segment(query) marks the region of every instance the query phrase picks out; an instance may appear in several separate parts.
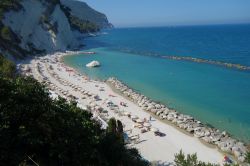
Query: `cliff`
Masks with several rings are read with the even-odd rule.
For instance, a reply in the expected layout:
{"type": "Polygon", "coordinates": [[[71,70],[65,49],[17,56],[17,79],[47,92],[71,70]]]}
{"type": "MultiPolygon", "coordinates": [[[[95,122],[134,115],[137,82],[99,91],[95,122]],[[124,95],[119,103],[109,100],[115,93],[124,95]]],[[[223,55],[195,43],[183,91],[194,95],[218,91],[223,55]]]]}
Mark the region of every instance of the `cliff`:
{"type": "Polygon", "coordinates": [[[77,1],[65,0],[61,0],[61,4],[62,4],[66,7],[70,9],[70,11],[71,15],[77,17],[82,20],[87,20],[94,23],[101,28],[112,28],[112,24],[109,23],[107,18],[106,15],[103,14],[95,10],[90,7],[84,2],[77,1]],[[85,10],[82,10],[83,9],[85,10]]]}
{"type": "MultiPolygon", "coordinates": [[[[21,0],[19,1],[13,1],[15,7],[4,6],[5,11],[1,20],[0,26],[1,30],[0,46],[1,52],[17,57],[22,57],[30,54],[30,55],[54,52],[55,51],[61,51],[69,49],[77,49],[83,44],[79,38],[87,33],[99,31],[102,28],[106,28],[111,27],[111,25],[104,14],[96,11],[83,2],[72,0],[21,0]]],[[[3,0],[9,3],[9,0],[3,0]]]]}

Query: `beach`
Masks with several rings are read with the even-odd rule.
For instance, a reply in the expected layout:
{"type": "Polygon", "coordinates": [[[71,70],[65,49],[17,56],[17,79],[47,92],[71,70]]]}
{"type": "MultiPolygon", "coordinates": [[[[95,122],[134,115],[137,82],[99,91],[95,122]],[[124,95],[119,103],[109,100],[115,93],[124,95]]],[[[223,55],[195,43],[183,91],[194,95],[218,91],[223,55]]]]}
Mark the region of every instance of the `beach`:
{"type": "MultiPolygon", "coordinates": [[[[74,55],[81,52],[68,52],[64,53],[57,53],[24,61],[17,65],[18,67],[23,74],[32,76],[40,82],[45,84],[48,88],[53,98],[60,96],[68,100],[76,100],[79,107],[92,112],[94,118],[101,122],[103,129],[107,126],[107,120],[113,117],[120,120],[123,124],[125,133],[129,139],[127,146],[137,148],[142,156],[142,157],[151,162],[154,161],[161,164],[172,164],[174,160],[174,155],[181,150],[186,154],[191,154],[196,153],[199,160],[218,164],[222,164],[222,162],[224,155],[216,146],[207,146],[197,137],[195,137],[191,134],[189,135],[172,126],[165,123],[158,118],[151,116],[152,112],[146,111],[144,107],[112,89],[114,88],[118,89],[124,85],[115,86],[118,83],[114,78],[109,80],[108,83],[102,81],[92,80],[85,75],[79,74],[76,70],[65,65],[62,60],[62,56],[66,56],[74,55]],[[115,85],[111,89],[110,84],[115,85]],[[159,134],[154,134],[157,130],[159,134]]],[[[168,109],[161,105],[161,109],[168,109]]],[[[235,140],[235,145],[238,145],[235,140]]],[[[239,157],[243,155],[240,153],[239,157]]]]}

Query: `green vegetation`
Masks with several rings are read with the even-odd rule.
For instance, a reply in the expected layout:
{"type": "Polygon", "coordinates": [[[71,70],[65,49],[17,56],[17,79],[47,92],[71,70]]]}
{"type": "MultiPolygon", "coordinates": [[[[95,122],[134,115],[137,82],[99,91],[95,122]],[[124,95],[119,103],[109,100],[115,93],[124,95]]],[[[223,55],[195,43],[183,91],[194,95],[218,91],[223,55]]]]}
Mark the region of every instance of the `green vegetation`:
{"type": "Polygon", "coordinates": [[[10,28],[6,26],[2,23],[2,19],[4,18],[4,13],[10,10],[14,10],[17,11],[22,8],[21,3],[20,5],[20,0],[1,0],[0,3],[0,48],[5,52],[7,52],[16,57],[22,58],[27,52],[27,51],[23,49],[18,45],[20,42],[19,38],[16,35],[10,28]]]}
{"type": "Polygon", "coordinates": [[[3,55],[0,54],[0,76],[8,77],[12,77],[15,73],[16,69],[15,68],[15,64],[10,61],[6,60],[3,56],[3,55]]]}
{"type": "Polygon", "coordinates": [[[11,31],[10,30],[7,26],[3,26],[1,29],[1,39],[2,37],[5,41],[6,40],[10,41],[11,39],[11,31]]]}
{"type": "MultiPolygon", "coordinates": [[[[196,154],[188,154],[186,157],[185,155],[181,150],[179,153],[175,155],[175,161],[174,159],[176,166],[220,166],[218,165],[209,163],[201,162],[203,161],[198,161],[197,156],[196,154]]],[[[247,153],[245,162],[248,164],[250,164],[250,153],[247,153]]],[[[223,166],[240,166],[237,164],[226,164],[223,166]]]]}
{"type": "MultiPolygon", "coordinates": [[[[102,130],[99,123],[91,119],[91,113],[84,111],[77,107],[75,102],[69,103],[63,99],[53,100],[49,97],[49,94],[45,87],[32,78],[16,75],[15,65],[0,55],[0,165],[35,165],[34,163],[41,165],[69,165],[114,166],[118,165],[123,166],[146,166],[150,164],[143,159],[135,148],[129,149],[124,145],[123,134],[123,127],[121,122],[113,118],[109,119],[107,130],[102,130]]],[[[180,153],[175,155],[175,162],[176,166],[217,166],[212,164],[198,161],[196,154],[189,155],[185,156],[181,150],[180,153]]],[[[250,152],[246,157],[246,162],[250,163],[250,152]]]]}
{"type": "Polygon", "coordinates": [[[87,20],[82,20],[77,17],[71,15],[69,18],[69,21],[72,28],[74,28],[83,33],[92,32],[96,32],[100,30],[99,26],[98,26],[95,24],[87,20]]]}
{"type": "Polygon", "coordinates": [[[95,121],[91,119],[91,114],[78,108],[74,102],[68,103],[64,99],[52,100],[49,96],[49,94],[45,87],[32,78],[15,75],[15,71],[13,68],[13,64],[1,56],[0,63],[0,165],[35,165],[34,163],[41,165],[95,165],[109,166],[110,165],[119,165],[123,166],[128,165],[137,165],[141,166],[148,165],[141,157],[136,149],[127,149],[123,143],[121,138],[122,130],[117,126],[121,127],[119,121],[115,126],[116,130],[109,130],[114,127],[113,122],[117,120],[112,119],[109,123],[110,124],[107,131],[100,129],[100,125],[95,121]]]}
{"type": "Polygon", "coordinates": [[[0,47],[2,51],[6,53],[7,52],[13,56],[15,57],[22,58],[29,52],[23,49],[19,46],[20,40],[16,34],[8,27],[3,25],[0,20],[0,47]]]}
{"type": "Polygon", "coordinates": [[[49,3],[51,3],[55,5],[60,3],[60,0],[45,0],[49,3]]]}
{"type": "Polygon", "coordinates": [[[196,154],[190,154],[192,155],[188,154],[186,157],[185,155],[181,150],[179,153],[175,155],[175,161],[174,159],[176,166],[217,166],[219,165],[210,164],[212,163],[207,163],[200,161],[198,161],[197,156],[196,154]]]}
{"type": "Polygon", "coordinates": [[[5,12],[11,9],[16,10],[18,10],[20,7],[19,1],[21,0],[1,0],[0,3],[0,20],[2,20],[5,12]]]}
{"type": "Polygon", "coordinates": [[[250,152],[246,154],[246,160],[245,158],[247,164],[248,162],[250,165],[250,152]]]}
{"type": "Polygon", "coordinates": [[[64,13],[68,19],[69,22],[71,26],[71,28],[77,29],[79,32],[84,33],[93,32],[97,32],[101,29],[100,28],[98,25],[87,20],[83,20],[78,18],[78,17],[71,15],[70,11],[71,9],[61,4],[60,3],[60,7],[61,9],[64,13]]]}

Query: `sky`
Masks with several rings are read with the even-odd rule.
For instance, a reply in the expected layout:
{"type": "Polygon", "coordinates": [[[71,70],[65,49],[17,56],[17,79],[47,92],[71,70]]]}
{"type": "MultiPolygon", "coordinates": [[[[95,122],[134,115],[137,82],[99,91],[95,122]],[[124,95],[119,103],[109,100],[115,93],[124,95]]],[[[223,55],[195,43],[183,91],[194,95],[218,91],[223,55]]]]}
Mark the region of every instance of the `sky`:
{"type": "Polygon", "coordinates": [[[81,0],[86,2],[90,6],[95,9],[105,14],[108,18],[111,23],[116,27],[132,27],[155,26],[195,25],[214,24],[222,24],[245,23],[250,23],[250,0],[81,0]]]}

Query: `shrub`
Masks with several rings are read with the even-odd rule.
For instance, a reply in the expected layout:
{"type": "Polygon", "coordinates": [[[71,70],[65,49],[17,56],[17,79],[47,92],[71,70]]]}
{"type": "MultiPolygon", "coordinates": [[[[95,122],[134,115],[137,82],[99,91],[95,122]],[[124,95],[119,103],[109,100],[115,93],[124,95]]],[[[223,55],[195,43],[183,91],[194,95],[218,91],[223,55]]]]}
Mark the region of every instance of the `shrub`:
{"type": "MultiPolygon", "coordinates": [[[[32,78],[15,75],[15,77],[6,77],[6,71],[1,69],[0,80],[0,165],[34,165],[35,162],[40,165],[72,165],[76,166],[87,165],[100,165],[104,166],[115,165],[145,166],[149,163],[144,161],[136,150],[132,149],[127,149],[116,134],[105,131],[101,129],[99,124],[94,120],[92,120],[92,115],[86,111],[82,110],[76,106],[76,102],[69,103],[64,99],[52,100],[49,96],[49,94],[45,87],[32,78]]],[[[0,69],[4,66],[9,66],[8,61],[1,57],[0,60],[0,69]]]]}
{"type": "Polygon", "coordinates": [[[1,30],[1,37],[5,40],[6,40],[10,41],[11,39],[11,33],[10,29],[6,26],[3,26],[1,30]]]}
{"type": "Polygon", "coordinates": [[[0,76],[11,77],[15,74],[16,69],[15,68],[15,64],[12,62],[4,58],[3,55],[0,54],[0,76]]]}

